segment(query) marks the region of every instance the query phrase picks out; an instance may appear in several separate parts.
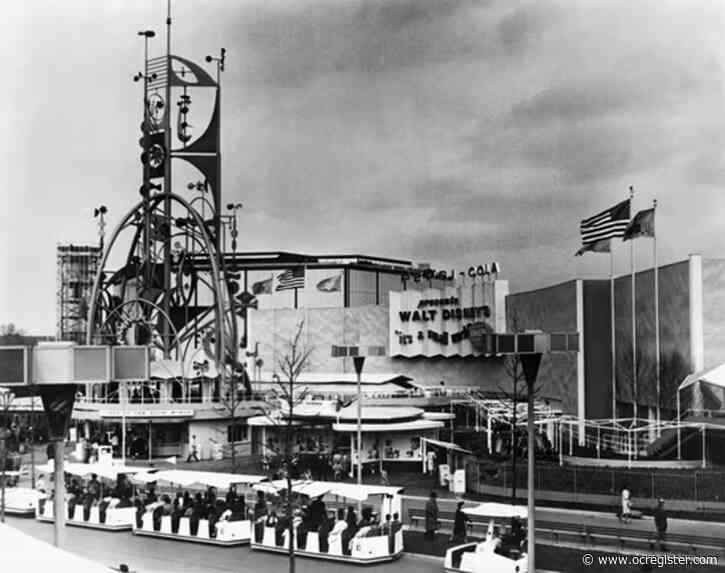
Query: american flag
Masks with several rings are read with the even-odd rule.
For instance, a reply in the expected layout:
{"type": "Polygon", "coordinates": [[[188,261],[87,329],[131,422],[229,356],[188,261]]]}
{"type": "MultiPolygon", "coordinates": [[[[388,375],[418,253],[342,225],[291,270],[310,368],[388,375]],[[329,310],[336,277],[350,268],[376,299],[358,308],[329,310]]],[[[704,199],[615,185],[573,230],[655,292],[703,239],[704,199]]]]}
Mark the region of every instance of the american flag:
{"type": "Polygon", "coordinates": [[[305,271],[303,267],[298,267],[291,269],[289,269],[277,276],[278,285],[275,290],[277,291],[297,289],[298,288],[304,288],[305,284],[305,271]]]}
{"type": "Polygon", "coordinates": [[[609,242],[611,238],[622,237],[630,222],[630,198],[580,222],[583,247],[575,254],[580,255],[587,251],[602,252],[609,252],[610,248],[609,242]]]}

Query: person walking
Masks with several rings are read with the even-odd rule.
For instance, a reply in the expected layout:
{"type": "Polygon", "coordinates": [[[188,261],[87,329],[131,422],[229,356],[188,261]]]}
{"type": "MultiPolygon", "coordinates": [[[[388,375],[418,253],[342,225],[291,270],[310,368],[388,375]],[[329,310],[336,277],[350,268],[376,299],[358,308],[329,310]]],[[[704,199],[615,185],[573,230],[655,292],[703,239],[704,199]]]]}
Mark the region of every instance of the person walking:
{"type": "Polygon", "coordinates": [[[198,444],[196,435],[192,435],[192,438],[190,446],[190,451],[186,461],[190,463],[193,457],[195,461],[199,462],[198,451],[198,444]]]}
{"type": "Polygon", "coordinates": [[[439,513],[437,501],[437,495],[435,491],[432,491],[426,504],[425,509],[425,530],[424,539],[433,541],[435,537],[435,532],[438,528],[438,517],[439,513]]]}
{"type": "Polygon", "coordinates": [[[625,524],[629,523],[631,516],[631,496],[630,491],[627,485],[625,485],[622,490],[621,495],[621,519],[625,524]]]}
{"type": "Polygon", "coordinates": [[[458,543],[465,543],[466,539],[466,529],[467,525],[470,521],[470,519],[463,511],[464,501],[458,502],[456,511],[454,515],[454,520],[453,531],[451,541],[458,543]]]}
{"type": "Polygon", "coordinates": [[[664,504],[664,499],[660,498],[654,514],[654,521],[657,533],[657,541],[661,551],[667,551],[665,543],[666,543],[667,517],[667,513],[664,504]]]}

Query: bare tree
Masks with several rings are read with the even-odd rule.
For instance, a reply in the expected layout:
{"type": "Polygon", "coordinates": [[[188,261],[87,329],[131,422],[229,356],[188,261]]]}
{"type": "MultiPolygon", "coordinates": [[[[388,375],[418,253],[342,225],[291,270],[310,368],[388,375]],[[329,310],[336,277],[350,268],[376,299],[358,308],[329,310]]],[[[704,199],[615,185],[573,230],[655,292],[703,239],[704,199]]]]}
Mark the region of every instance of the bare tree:
{"type": "Polygon", "coordinates": [[[245,368],[242,364],[237,363],[233,365],[233,369],[231,375],[225,378],[225,382],[224,387],[219,388],[218,406],[216,409],[227,418],[230,420],[231,428],[230,435],[226,437],[229,444],[232,469],[233,473],[237,468],[236,455],[236,443],[235,432],[238,425],[238,411],[240,406],[244,403],[246,394],[247,399],[251,397],[251,387],[248,374],[245,368]],[[243,386],[244,390],[240,387],[243,386]]]}
{"type": "Polygon", "coordinates": [[[276,365],[282,376],[275,375],[276,386],[273,390],[273,398],[277,403],[279,408],[275,417],[275,412],[265,411],[265,415],[276,425],[284,425],[284,442],[281,448],[271,448],[281,458],[280,471],[287,483],[285,505],[285,513],[287,521],[288,535],[289,572],[294,573],[295,567],[292,480],[292,471],[297,462],[292,451],[292,446],[294,435],[294,413],[295,407],[304,401],[308,393],[307,388],[295,388],[297,380],[308,364],[313,349],[307,346],[303,341],[304,321],[300,321],[294,335],[291,339],[285,339],[276,365]]]}
{"type": "Polygon", "coordinates": [[[499,392],[505,399],[506,403],[512,405],[511,438],[511,457],[512,479],[512,504],[516,504],[517,472],[517,407],[519,403],[525,400],[525,395],[524,391],[526,386],[523,369],[520,358],[518,354],[509,355],[504,358],[504,370],[511,385],[506,389],[499,387],[499,392]]]}

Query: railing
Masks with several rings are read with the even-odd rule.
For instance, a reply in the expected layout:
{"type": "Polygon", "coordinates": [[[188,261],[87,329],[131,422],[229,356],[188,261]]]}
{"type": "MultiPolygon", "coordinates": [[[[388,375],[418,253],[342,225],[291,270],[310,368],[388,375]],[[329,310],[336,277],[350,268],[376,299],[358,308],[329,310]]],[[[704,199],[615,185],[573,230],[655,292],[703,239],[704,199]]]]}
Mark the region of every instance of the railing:
{"type": "MultiPolygon", "coordinates": [[[[583,494],[618,495],[626,484],[630,490],[633,498],[693,500],[698,502],[711,501],[725,501],[722,484],[725,483],[725,472],[709,470],[705,471],[694,470],[634,469],[566,466],[538,461],[535,473],[535,486],[537,490],[565,492],[572,495],[583,494]]],[[[467,481],[470,491],[485,493],[487,486],[512,488],[514,477],[510,467],[498,467],[494,469],[491,465],[481,464],[476,461],[472,461],[467,464],[467,481]]],[[[516,474],[516,487],[524,490],[527,486],[527,467],[518,467],[516,474]]]]}

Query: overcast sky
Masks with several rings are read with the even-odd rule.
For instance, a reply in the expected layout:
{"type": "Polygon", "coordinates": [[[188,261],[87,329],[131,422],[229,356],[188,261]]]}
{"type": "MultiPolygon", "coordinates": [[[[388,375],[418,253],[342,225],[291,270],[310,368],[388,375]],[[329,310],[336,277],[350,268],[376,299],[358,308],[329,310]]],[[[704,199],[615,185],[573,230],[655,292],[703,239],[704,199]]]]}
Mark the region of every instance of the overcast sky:
{"type": "MultiPolygon", "coordinates": [[[[725,96],[723,88],[725,4],[714,1],[664,1],[360,0],[174,0],[173,53],[198,61],[222,47],[227,48],[227,69],[223,76],[223,201],[243,201],[240,249],[365,254],[410,259],[449,269],[498,260],[514,292],[580,277],[608,277],[607,255],[572,256],[580,245],[578,221],[626,197],[630,184],[636,188],[634,210],[647,208],[656,196],[659,260],[670,263],[692,252],[722,258],[725,197],[725,96]]],[[[90,243],[96,239],[93,207],[108,205],[110,227],[138,200],[140,93],[131,76],[142,67],[143,51],[138,29],[156,29],[151,55],[162,54],[166,0],[40,0],[7,3],[0,26],[0,54],[6,75],[0,95],[4,208],[0,212],[0,323],[12,322],[32,333],[55,333],[55,247],[58,242],[90,243]]],[[[651,265],[652,241],[641,239],[635,252],[638,265],[651,265]]],[[[629,248],[616,247],[617,271],[629,269],[629,248]]]]}

